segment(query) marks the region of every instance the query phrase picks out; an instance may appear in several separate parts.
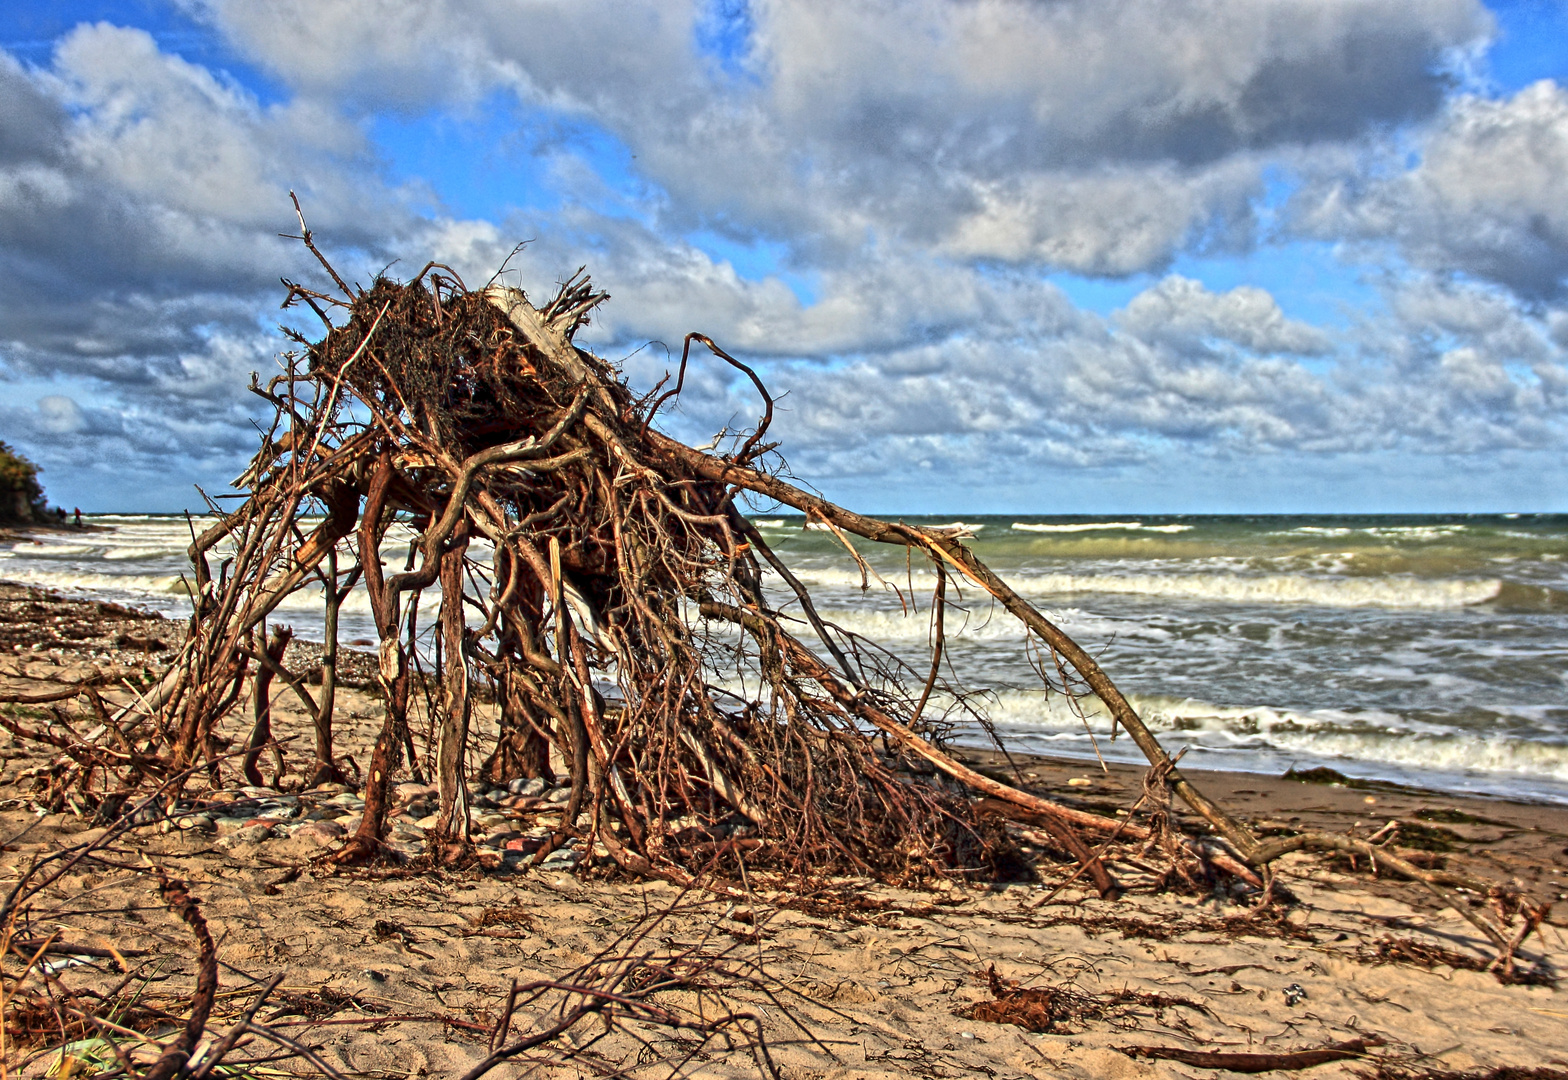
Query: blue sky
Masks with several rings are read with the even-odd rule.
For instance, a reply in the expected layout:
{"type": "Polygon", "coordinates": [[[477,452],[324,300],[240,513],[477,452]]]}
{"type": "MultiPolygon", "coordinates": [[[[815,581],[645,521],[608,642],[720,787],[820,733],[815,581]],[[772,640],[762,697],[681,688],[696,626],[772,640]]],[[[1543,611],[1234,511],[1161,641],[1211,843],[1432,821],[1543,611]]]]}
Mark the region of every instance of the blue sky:
{"type": "MultiPolygon", "coordinates": [[[[647,4],[544,0],[17,3],[0,30],[0,257],[13,285],[0,300],[0,436],[40,461],[51,497],[84,510],[179,510],[240,472],[254,442],[248,375],[275,365],[278,277],[311,278],[309,257],[276,235],[292,227],[287,191],[299,191],[319,238],[351,279],[440,259],[483,281],[519,240],[518,282],[537,292],[584,264],[613,297],[585,342],[649,386],[668,366],[663,344],[698,329],[758,365],[786,405],[776,428],[793,471],[831,496],[880,513],[1568,510],[1568,5],[1558,0],[1485,5],[1474,0],[1217,0],[1203,9],[1155,0],[867,0],[696,0],[647,4]]],[[[697,442],[754,415],[747,387],[704,368],[666,424],[697,442]]]]}

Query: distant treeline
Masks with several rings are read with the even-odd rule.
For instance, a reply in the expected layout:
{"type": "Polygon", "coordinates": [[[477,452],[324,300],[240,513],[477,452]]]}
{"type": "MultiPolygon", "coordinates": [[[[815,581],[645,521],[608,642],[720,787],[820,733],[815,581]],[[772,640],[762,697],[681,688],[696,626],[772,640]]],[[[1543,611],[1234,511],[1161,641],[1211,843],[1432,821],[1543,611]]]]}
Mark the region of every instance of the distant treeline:
{"type": "Polygon", "coordinates": [[[37,478],[38,467],[0,440],[0,522],[13,523],[26,523],[45,519],[48,509],[42,486],[37,478]]]}

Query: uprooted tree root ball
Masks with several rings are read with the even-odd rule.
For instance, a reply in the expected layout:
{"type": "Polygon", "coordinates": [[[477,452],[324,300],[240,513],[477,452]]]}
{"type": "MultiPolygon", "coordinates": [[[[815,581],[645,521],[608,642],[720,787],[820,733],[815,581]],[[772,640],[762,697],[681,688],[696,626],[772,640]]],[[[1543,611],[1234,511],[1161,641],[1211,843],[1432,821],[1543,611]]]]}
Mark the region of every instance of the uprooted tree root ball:
{"type": "MultiPolygon", "coordinates": [[[[1185,778],[1095,660],[984,565],[953,528],[919,527],[857,515],[787,481],[768,435],[774,401],[758,375],[700,333],[687,335],[675,379],[639,396],[612,365],[572,342],[604,296],[579,272],[541,307],[503,284],[470,291],[451,269],[431,263],[406,284],[378,278],[368,290],[348,287],[303,231],[301,238],[339,286],[335,296],[289,282],[285,306],[309,308],[325,330],[319,339],[298,333],[281,375],[250,387],[276,410],[261,450],[235,486],[247,494],[237,507],[219,509],[191,546],[195,614],[169,673],[132,705],[113,713],[89,693],[101,729],[84,739],[52,734],[68,763],[51,778],[112,820],[137,793],[160,786],[171,806],[182,787],[236,770],[258,785],[264,757],[277,754],[265,688],[286,685],[315,721],[313,784],[343,779],[332,736],[339,609],[354,588],[366,589],[376,625],[384,720],[364,777],[364,817],[331,861],[358,865],[384,858],[391,783],[410,747],[409,710],[420,694],[432,719],[439,808],[424,857],[448,866],[474,858],[468,781],[563,775],[571,790],[558,827],[534,860],[569,842],[600,849],[627,873],[739,893],[751,873],[797,888],[843,873],[897,883],[1010,876],[1020,868],[1011,828],[1037,827],[1103,896],[1116,892],[1108,851],[1131,843],[1171,868],[1162,880],[1239,881],[1272,896],[1268,863],[1294,849],[1341,851],[1437,891],[1463,882],[1360,839],[1317,833],[1260,840],[1185,778]],[[1093,694],[1151,761],[1142,800],[1122,819],[1071,808],[974,771],[940,749],[945,710],[975,708],[974,698],[940,677],[949,587],[976,588],[1017,620],[1051,658],[1060,693],[1093,694]],[[820,617],[807,590],[741,512],[741,504],[785,504],[832,533],[864,569],[852,538],[902,546],[933,569],[931,665],[918,671],[820,617]],[[756,388],[761,414],[755,426],[708,453],[663,435],[656,421],[698,359],[730,365],[756,388]],[[288,633],[266,623],[285,599],[321,594],[326,630],[319,687],[283,666],[288,633]],[[478,698],[498,703],[500,739],[487,761],[470,760],[470,716],[478,698]],[[1173,795],[1207,821],[1211,835],[1190,837],[1172,826],[1173,795]],[[253,683],[249,734],[236,741],[219,733],[253,683]],[[418,625],[423,594],[437,599],[433,627],[418,625]],[[414,646],[429,632],[433,657],[414,646]]],[[[1493,941],[1502,969],[1545,912],[1540,904],[1494,889],[1496,919],[1453,905],[1493,941]]]]}

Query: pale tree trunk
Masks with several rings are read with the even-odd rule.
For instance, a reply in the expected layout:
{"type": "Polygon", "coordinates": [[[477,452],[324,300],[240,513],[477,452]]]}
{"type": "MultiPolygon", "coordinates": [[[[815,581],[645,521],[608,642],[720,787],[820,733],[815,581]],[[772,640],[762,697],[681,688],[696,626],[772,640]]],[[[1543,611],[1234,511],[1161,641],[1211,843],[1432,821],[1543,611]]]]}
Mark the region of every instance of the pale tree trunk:
{"type": "Polygon", "coordinates": [[[438,736],[437,775],[440,803],[440,816],[435,831],[454,855],[469,843],[470,809],[464,766],[470,714],[463,605],[464,561],[467,544],[466,524],[454,531],[450,547],[441,557],[440,582],[442,593],[439,622],[442,645],[442,716],[438,736]]]}

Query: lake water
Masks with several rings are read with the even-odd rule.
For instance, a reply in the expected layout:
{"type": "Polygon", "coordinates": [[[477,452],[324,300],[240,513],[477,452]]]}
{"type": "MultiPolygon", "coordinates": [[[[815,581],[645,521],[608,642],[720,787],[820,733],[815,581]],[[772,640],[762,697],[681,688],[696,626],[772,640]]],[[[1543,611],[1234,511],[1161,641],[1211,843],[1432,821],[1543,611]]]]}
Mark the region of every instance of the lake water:
{"type": "MultiPolygon", "coordinates": [[[[1196,516],[1077,518],[1013,516],[969,520],[974,552],[1093,653],[1170,750],[1189,746],[1186,766],[1276,772],[1326,764],[1350,775],[1568,802],[1568,516],[1196,516]]],[[[1141,760],[1125,736],[1111,743],[1104,718],[1090,711],[1088,727],[1061,696],[1043,693],[1025,637],[1012,619],[970,586],[947,615],[952,672],[964,686],[992,690],[985,706],[994,724],[1013,749],[1074,757],[1141,760]]],[[[183,615],[188,525],[180,517],[106,516],[89,519],[114,531],[41,537],[0,550],[0,577],[183,615]]],[[[883,580],[862,590],[860,574],[831,532],[803,529],[800,517],[762,517],[762,533],[808,584],[825,619],[884,645],[923,674],[929,663],[931,575],[896,549],[856,542],[883,580]]],[[[344,641],[374,636],[362,596],[344,610],[344,641]]],[[[305,598],[278,613],[308,637],[321,626],[313,601],[305,598]]],[[[961,724],[954,738],[979,744],[985,734],[961,724]]],[[[952,524],[951,519],[909,517],[911,523],[952,524]]]]}

